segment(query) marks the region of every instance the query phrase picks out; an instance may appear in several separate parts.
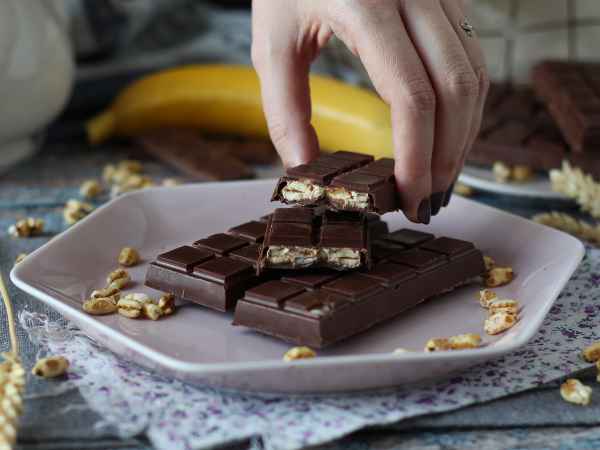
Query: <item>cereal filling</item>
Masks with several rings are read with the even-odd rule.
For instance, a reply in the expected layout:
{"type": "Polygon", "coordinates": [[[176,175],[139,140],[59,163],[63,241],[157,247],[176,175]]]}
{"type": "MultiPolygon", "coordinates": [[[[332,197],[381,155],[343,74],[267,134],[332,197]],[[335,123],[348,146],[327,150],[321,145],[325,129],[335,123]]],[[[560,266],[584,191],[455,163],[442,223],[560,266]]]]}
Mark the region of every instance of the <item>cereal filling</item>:
{"type": "Polygon", "coordinates": [[[341,209],[349,209],[366,210],[369,206],[369,196],[367,193],[363,193],[352,191],[339,187],[328,187],[326,190],[326,196],[333,205],[341,209]]]}
{"type": "Polygon", "coordinates": [[[287,181],[286,185],[281,189],[281,194],[284,199],[289,202],[315,202],[325,197],[325,191],[324,187],[313,183],[312,181],[305,179],[293,180],[287,181]]]}

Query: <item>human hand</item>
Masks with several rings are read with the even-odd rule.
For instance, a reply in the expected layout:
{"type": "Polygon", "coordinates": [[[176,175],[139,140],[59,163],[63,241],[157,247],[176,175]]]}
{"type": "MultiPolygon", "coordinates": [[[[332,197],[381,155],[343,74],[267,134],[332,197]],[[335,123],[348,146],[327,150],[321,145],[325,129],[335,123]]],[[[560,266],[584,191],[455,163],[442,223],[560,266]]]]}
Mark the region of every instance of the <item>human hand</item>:
{"type": "Polygon", "coordinates": [[[334,33],[362,61],[378,93],[391,109],[396,181],[404,212],[411,221],[426,223],[449,201],[453,183],[457,177],[480,126],[483,107],[489,84],[483,55],[476,37],[466,29],[463,0],[325,0],[253,0],[253,31],[252,60],[260,78],[263,103],[271,137],[286,167],[305,163],[316,157],[318,150],[317,136],[310,123],[311,111],[308,77],[310,64],[334,33]]]}

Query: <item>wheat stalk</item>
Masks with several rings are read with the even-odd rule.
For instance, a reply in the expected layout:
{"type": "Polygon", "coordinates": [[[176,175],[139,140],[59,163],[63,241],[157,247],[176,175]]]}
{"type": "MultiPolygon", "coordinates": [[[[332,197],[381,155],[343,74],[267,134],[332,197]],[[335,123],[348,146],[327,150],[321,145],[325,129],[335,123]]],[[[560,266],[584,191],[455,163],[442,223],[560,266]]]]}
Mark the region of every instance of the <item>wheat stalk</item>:
{"type": "Polygon", "coordinates": [[[550,171],[550,178],[553,190],[574,199],[579,204],[582,211],[587,212],[594,218],[600,218],[600,183],[594,181],[593,177],[585,173],[579,168],[571,166],[568,161],[563,161],[561,169],[555,169],[550,171]]]}
{"type": "Polygon", "coordinates": [[[585,221],[576,218],[568,214],[554,211],[553,212],[538,214],[532,217],[532,221],[561,230],[585,240],[592,243],[600,244],[600,225],[593,225],[585,221]]]}
{"type": "Polygon", "coordinates": [[[10,351],[1,355],[5,359],[0,365],[0,450],[11,450],[16,441],[17,430],[18,426],[18,419],[22,411],[22,394],[25,384],[25,372],[20,362],[17,337],[12,306],[5,283],[0,272],[0,293],[6,310],[9,332],[11,347],[10,351]]]}

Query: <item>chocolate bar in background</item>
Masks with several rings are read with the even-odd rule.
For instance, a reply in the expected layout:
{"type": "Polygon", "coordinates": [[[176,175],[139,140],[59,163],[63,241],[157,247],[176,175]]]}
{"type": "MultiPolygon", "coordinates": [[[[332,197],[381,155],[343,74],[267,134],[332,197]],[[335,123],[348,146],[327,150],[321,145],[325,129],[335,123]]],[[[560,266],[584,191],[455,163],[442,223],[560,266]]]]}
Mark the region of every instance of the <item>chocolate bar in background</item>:
{"type": "Polygon", "coordinates": [[[204,137],[208,144],[214,147],[222,149],[228,154],[248,164],[270,164],[275,163],[278,159],[278,155],[276,150],[272,143],[268,140],[262,140],[247,138],[237,138],[229,136],[216,136],[210,135],[204,137]]]}
{"type": "Polygon", "coordinates": [[[564,137],[574,152],[600,152],[600,63],[592,63],[557,61],[544,61],[533,68],[533,87],[544,103],[560,129],[564,137]]]}
{"type": "Polygon", "coordinates": [[[203,137],[196,130],[179,128],[164,128],[145,132],[136,139],[142,149],[156,158],[197,180],[216,181],[252,178],[254,174],[249,164],[270,164],[277,160],[277,154],[270,141],[264,141],[219,137],[203,137]]]}
{"type": "Polygon", "coordinates": [[[530,88],[514,88],[508,85],[494,84],[491,88],[486,102],[480,134],[467,158],[467,163],[479,165],[491,165],[498,160],[509,165],[524,165],[536,171],[547,171],[561,167],[562,161],[566,160],[596,177],[600,177],[600,157],[592,153],[572,153],[552,118],[530,88]]]}
{"type": "Polygon", "coordinates": [[[259,270],[264,268],[279,269],[305,269],[311,267],[325,267],[337,270],[355,269],[362,266],[370,267],[370,249],[368,221],[362,213],[333,213],[329,210],[320,215],[312,208],[280,208],[275,210],[269,219],[265,236],[260,255],[259,270]]]}
{"type": "Polygon", "coordinates": [[[394,159],[384,158],[374,161],[372,156],[358,153],[343,151],[339,151],[332,154],[323,154],[309,163],[291,168],[286,171],[286,175],[280,178],[276,186],[271,201],[280,201],[287,204],[298,204],[304,206],[325,205],[333,210],[368,212],[382,214],[400,209],[399,201],[396,191],[394,175],[394,159]]]}
{"type": "Polygon", "coordinates": [[[235,310],[234,325],[244,326],[256,331],[297,344],[321,348],[332,344],[364,331],[395,316],[427,299],[451,290],[482,274],[485,270],[482,254],[470,242],[444,237],[435,239],[433,235],[413,230],[400,230],[380,238],[379,243],[388,252],[377,256],[377,261],[371,270],[349,272],[293,274],[264,282],[246,291],[243,299],[238,302],[235,310]]]}
{"type": "MultiPolygon", "coordinates": [[[[183,245],[160,255],[151,263],[147,272],[145,284],[155,289],[174,294],[178,298],[220,311],[230,310],[248,288],[277,276],[273,271],[260,275],[256,274],[260,248],[268,224],[262,220],[250,221],[234,227],[225,233],[218,233],[199,240],[189,245],[183,245]]],[[[366,218],[370,229],[375,237],[379,237],[388,232],[387,225],[376,216],[371,216],[366,218]]]]}

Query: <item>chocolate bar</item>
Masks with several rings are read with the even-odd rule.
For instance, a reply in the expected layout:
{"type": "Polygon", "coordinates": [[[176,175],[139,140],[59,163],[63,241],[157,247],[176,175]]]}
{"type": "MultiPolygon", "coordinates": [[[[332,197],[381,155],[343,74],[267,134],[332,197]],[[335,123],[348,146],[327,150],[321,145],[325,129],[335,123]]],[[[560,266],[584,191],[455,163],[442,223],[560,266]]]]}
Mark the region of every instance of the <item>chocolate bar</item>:
{"type": "Polygon", "coordinates": [[[329,211],[319,215],[313,208],[280,208],[275,210],[269,219],[265,236],[260,255],[259,270],[264,268],[293,269],[315,267],[326,267],[338,270],[354,269],[363,266],[370,266],[368,222],[361,213],[333,213],[329,211]]]}
{"type": "Polygon", "coordinates": [[[600,63],[586,63],[559,61],[545,61],[533,68],[533,84],[536,92],[545,104],[572,150],[576,152],[596,151],[600,144],[600,63]]]}
{"type": "Polygon", "coordinates": [[[254,174],[251,168],[239,158],[229,152],[221,145],[212,144],[204,139],[195,130],[174,128],[164,128],[146,132],[137,138],[137,141],[146,152],[181,171],[192,178],[201,180],[212,181],[230,180],[252,178],[254,174]]]}
{"type": "MultiPolygon", "coordinates": [[[[261,245],[268,225],[264,220],[246,222],[230,229],[225,233],[218,233],[199,240],[190,245],[183,245],[159,255],[150,265],[146,275],[145,285],[172,294],[179,298],[220,311],[231,309],[247,289],[273,277],[276,273],[268,273],[257,275],[257,268],[261,245]]],[[[376,238],[388,232],[387,225],[376,216],[366,216],[370,234],[376,238]]]]}
{"type": "Polygon", "coordinates": [[[561,167],[562,160],[567,160],[593,176],[600,177],[600,158],[592,153],[572,153],[552,118],[530,88],[513,88],[507,85],[494,84],[491,88],[487,99],[480,133],[467,158],[468,163],[479,165],[491,165],[498,160],[509,165],[525,165],[533,170],[546,171],[561,167]]]}
{"type": "Polygon", "coordinates": [[[286,171],[286,175],[280,178],[276,186],[271,201],[280,201],[287,204],[298,204],[304,206],[312,206],[323,205],[335,210],[369,212],[381,214],[400,209],[399,200],[397,195],[394,174],[394,159],[384,158],[374,161],[373,156],[345,151],[339,151],[332,154],[324,154],[309,163],[293,167],[286,171]]]}
{"type": "Polygon", "coordinates": [[[377,255],[375,265],[371,270],[330,273],[291,274],[279,279],[269,280],[247,290],[235,309],[234,325],[244,326],[256,331],[297,344],[320,348],[327,346],[369,329],[379,323],[390,319],[425,300],[453,289],[484,273],[485,269],[481,252],[470,242],[445,237],[435,238],[432,234],[411,230],[400,230],[378,239],[379,247],[389,249],[384,255],[377,255]]]}

